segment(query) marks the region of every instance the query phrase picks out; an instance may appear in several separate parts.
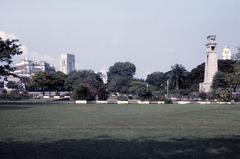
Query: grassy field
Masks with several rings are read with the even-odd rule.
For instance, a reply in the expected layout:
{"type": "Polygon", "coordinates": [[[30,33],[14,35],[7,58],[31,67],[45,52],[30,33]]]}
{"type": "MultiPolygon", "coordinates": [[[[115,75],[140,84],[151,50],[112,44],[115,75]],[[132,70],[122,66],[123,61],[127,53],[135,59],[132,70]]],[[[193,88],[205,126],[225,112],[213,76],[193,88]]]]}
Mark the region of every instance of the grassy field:
{"type": "Polygon", "coordinates": [[[104,158],[120,158],[124,159],[141,158],[235,158],[240,158],[240,105],[90,105],[60,104],[56,105],[52,104],[50,105],[12,105],[8,106],[0,105],[0,158],[21,158],[25,159],[30,158],[104,158]]]}

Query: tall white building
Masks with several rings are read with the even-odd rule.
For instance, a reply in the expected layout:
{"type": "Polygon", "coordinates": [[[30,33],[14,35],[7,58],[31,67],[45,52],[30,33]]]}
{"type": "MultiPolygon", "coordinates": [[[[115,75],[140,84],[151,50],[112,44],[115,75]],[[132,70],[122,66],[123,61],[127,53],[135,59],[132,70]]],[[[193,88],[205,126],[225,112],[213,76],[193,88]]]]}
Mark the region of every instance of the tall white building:
{"type": "Polygon", "coordinates": [[[206,45],[206,58],[205,67],[204,82],[199,84],[199,91],[207,93],[211,91],[211,87],[213,80],[214,76],[218,70],[218,65],[216,49],[217,43],[215,42],[216,38],[216,35],[211,35],[207,37],[208,41],[206,45]]]}
{"type": "Polygon", "coordinates": [[[71,71],[75,70],[75,55],[71,54],[61,54],[60,57],[60,71],[68,75],[71,71]]]}
{"type": "Polygon", "coordinates": [[[46,72],[50,73],[55,72],[55,70],[54,66],[51,65],[44,61],[39,61],[39,62],[28,60],[26,57],[25,59],[15,65],[16,70],[14,71],[14,75],[15,74],[21,77],[30,77],[36,73],[41,72],[46,72]]]}
{"type": "Polygon", "coordinates": [[[222,57],[223,60],[231,60],[232,57],[231,50],[230,48],[226,46],[223,50],[222,57]]]}

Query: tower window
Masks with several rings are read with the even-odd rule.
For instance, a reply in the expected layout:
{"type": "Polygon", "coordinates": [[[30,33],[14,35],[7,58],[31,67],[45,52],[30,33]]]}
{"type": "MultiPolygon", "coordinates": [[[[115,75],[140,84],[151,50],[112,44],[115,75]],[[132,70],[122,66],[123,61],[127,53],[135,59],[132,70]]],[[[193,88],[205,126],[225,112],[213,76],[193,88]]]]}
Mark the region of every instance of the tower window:
{"type": "Polygon", "coordinates": [[[215,50],[215,46],[211,46],[211,51],[214,51],[215,50]]]}

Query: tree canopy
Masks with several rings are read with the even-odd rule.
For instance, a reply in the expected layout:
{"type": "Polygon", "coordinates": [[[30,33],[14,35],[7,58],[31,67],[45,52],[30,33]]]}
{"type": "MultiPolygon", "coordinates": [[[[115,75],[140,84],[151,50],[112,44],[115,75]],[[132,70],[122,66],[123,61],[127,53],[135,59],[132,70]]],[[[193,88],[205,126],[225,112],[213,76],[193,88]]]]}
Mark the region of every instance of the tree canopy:
{"type": "Polygon", "coordinates": [[[13,61],[12,59],[14,55],[18,55],[22,54],[21,45],[19,44],[19,40],[15,39],[11,40],[10,39],[4,40],[0,37],[0,63],[1,61],[0,69],[0,76],[6,76],[11,75],[16,76],[14,73],[13,75],[14,67],[11,66],[11,64],[13,61]]]}
{"type": "Polygon", "coordinates": [[[180,64],[175,64],[175,65],[170,68],[172,68],[171,75],[171,80],[174,86],[175,86],[175,90],[177,91],[181,88],[180,87],[184,86],[186,79],[188,73],[184,66],[183,66],[180,64]]]}
{"type": "Polygon", "coordinates": [[[136,67],[133,63],[127,62],[117,62],[112,66],[110,67],[108,73],[107,71],[108,81],[108,88],[110,92],[128,93],[128,88],[130,83],[133,79],[133,75],[134,76],[136,71],[136,67]]]}
{"type": "Polygon", "coordinates": [[[151,85],[159,89],[164,89],[164,87],[166,84],[166,82],[168,78],[165,73],[161,72],[154,72],[150,74],[149,74],[146,79],[146,82],[151,85]]]}

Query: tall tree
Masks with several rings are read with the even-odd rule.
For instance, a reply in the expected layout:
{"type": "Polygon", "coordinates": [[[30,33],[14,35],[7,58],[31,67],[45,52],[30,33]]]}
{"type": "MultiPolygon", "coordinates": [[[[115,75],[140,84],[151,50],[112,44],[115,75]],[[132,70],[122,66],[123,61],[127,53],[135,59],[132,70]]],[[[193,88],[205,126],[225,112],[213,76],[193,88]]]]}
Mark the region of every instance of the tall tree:
{"type": "Polygon", "coordinates": [[[168,78],[165,74],[166,73],[160,72],[154,72],[150,74],[147,76],[146,82],[151,85],[159,89],[164,89],[164,88],[166,84],[166,82],[168,78]]]}
{"type": "Polygon", "coordinates": [[[177,91],[181,88],[180,87],[184,85],[184,80],[186,79],[188,71],[187,73],[187,71],[184,66],[183,66],[180,64],[176,64],[170,68],[172,68],[171,76],[171,80],[173,83],[175,87],[176,92],[177,91]]]}
{"type": "Polygon", "coordinates": [[[225,79],[230,88],[234,91],[236,91],[236,89],[240,87],[240,62],[238,62],[234,64],[234,68],[233,71],[234,69],[233,73],[230,73],[226,74],[225,79]]]}
{"type": "Polygon", "coordinates": [[[52,78],[51,85],[51,89],[56,91],[60,91],[64,90],[64,84],[67,77],[68,76],[63,73],[59,71],[57,72],[55,72],[49,75],[53,76],[50,78],[52,78]]]}
{"type": "Polygon", "coordinates": [[[116,63],[110,67],[108,73],[107,71],[108,81],[108,87],[109,91],[113,92],[128,93],[128,86],[132,80],[134,75],[135,75],[136,69],[135,65],[133,63],[127,62],[118,62],[116,63]]]}
{"type": "Polygon", "coordinates": [[[216,73],[213,80],[212,86],[211,86],[213,90],[217,90],[219,88],[227,88],[228,86],[228,84],[226,80],[225,74],[219,71],[219,72],[216,73]]]}
{"type": "Polygon", "coordinates": [[[104,85],[103,81],[99,73],[95,73],[94,71],[90,70],[81,70],[77,71],[72,71],[68,76],[65,82],[65,85],[66,89],[73,91],[73,98],[75,99],[94,100],[98,94],[99,99],[106,99],[108,95],[107,89],[104,85]]]}
{"type": "Polygon", "coordinates": [[[74,87],[80,83],[90,83],[88,84],[92,85],[98,89],[99,88],[103,85],[103,81],[99,73],[95,73],[94,71],[90,70],[82,70],[76,71],[77,70],[70,72],[70,73],[67,78],[65,82],[65,86],[67,90],[74,90],[74,87]]]}
{"type": "Polygon", "coordinates": [[[19,45],[19,40],[15,39],[11,40],[10,39],[4,40],[0,37],[0,70],[0,76],[6,76],[11,75],[16,76],[14,73],[13,75],[14,67],[11,66],[12,61],[12,57],[15,55],[19,55],[22,54],[21,47],[20,43],[19,45]]]}

